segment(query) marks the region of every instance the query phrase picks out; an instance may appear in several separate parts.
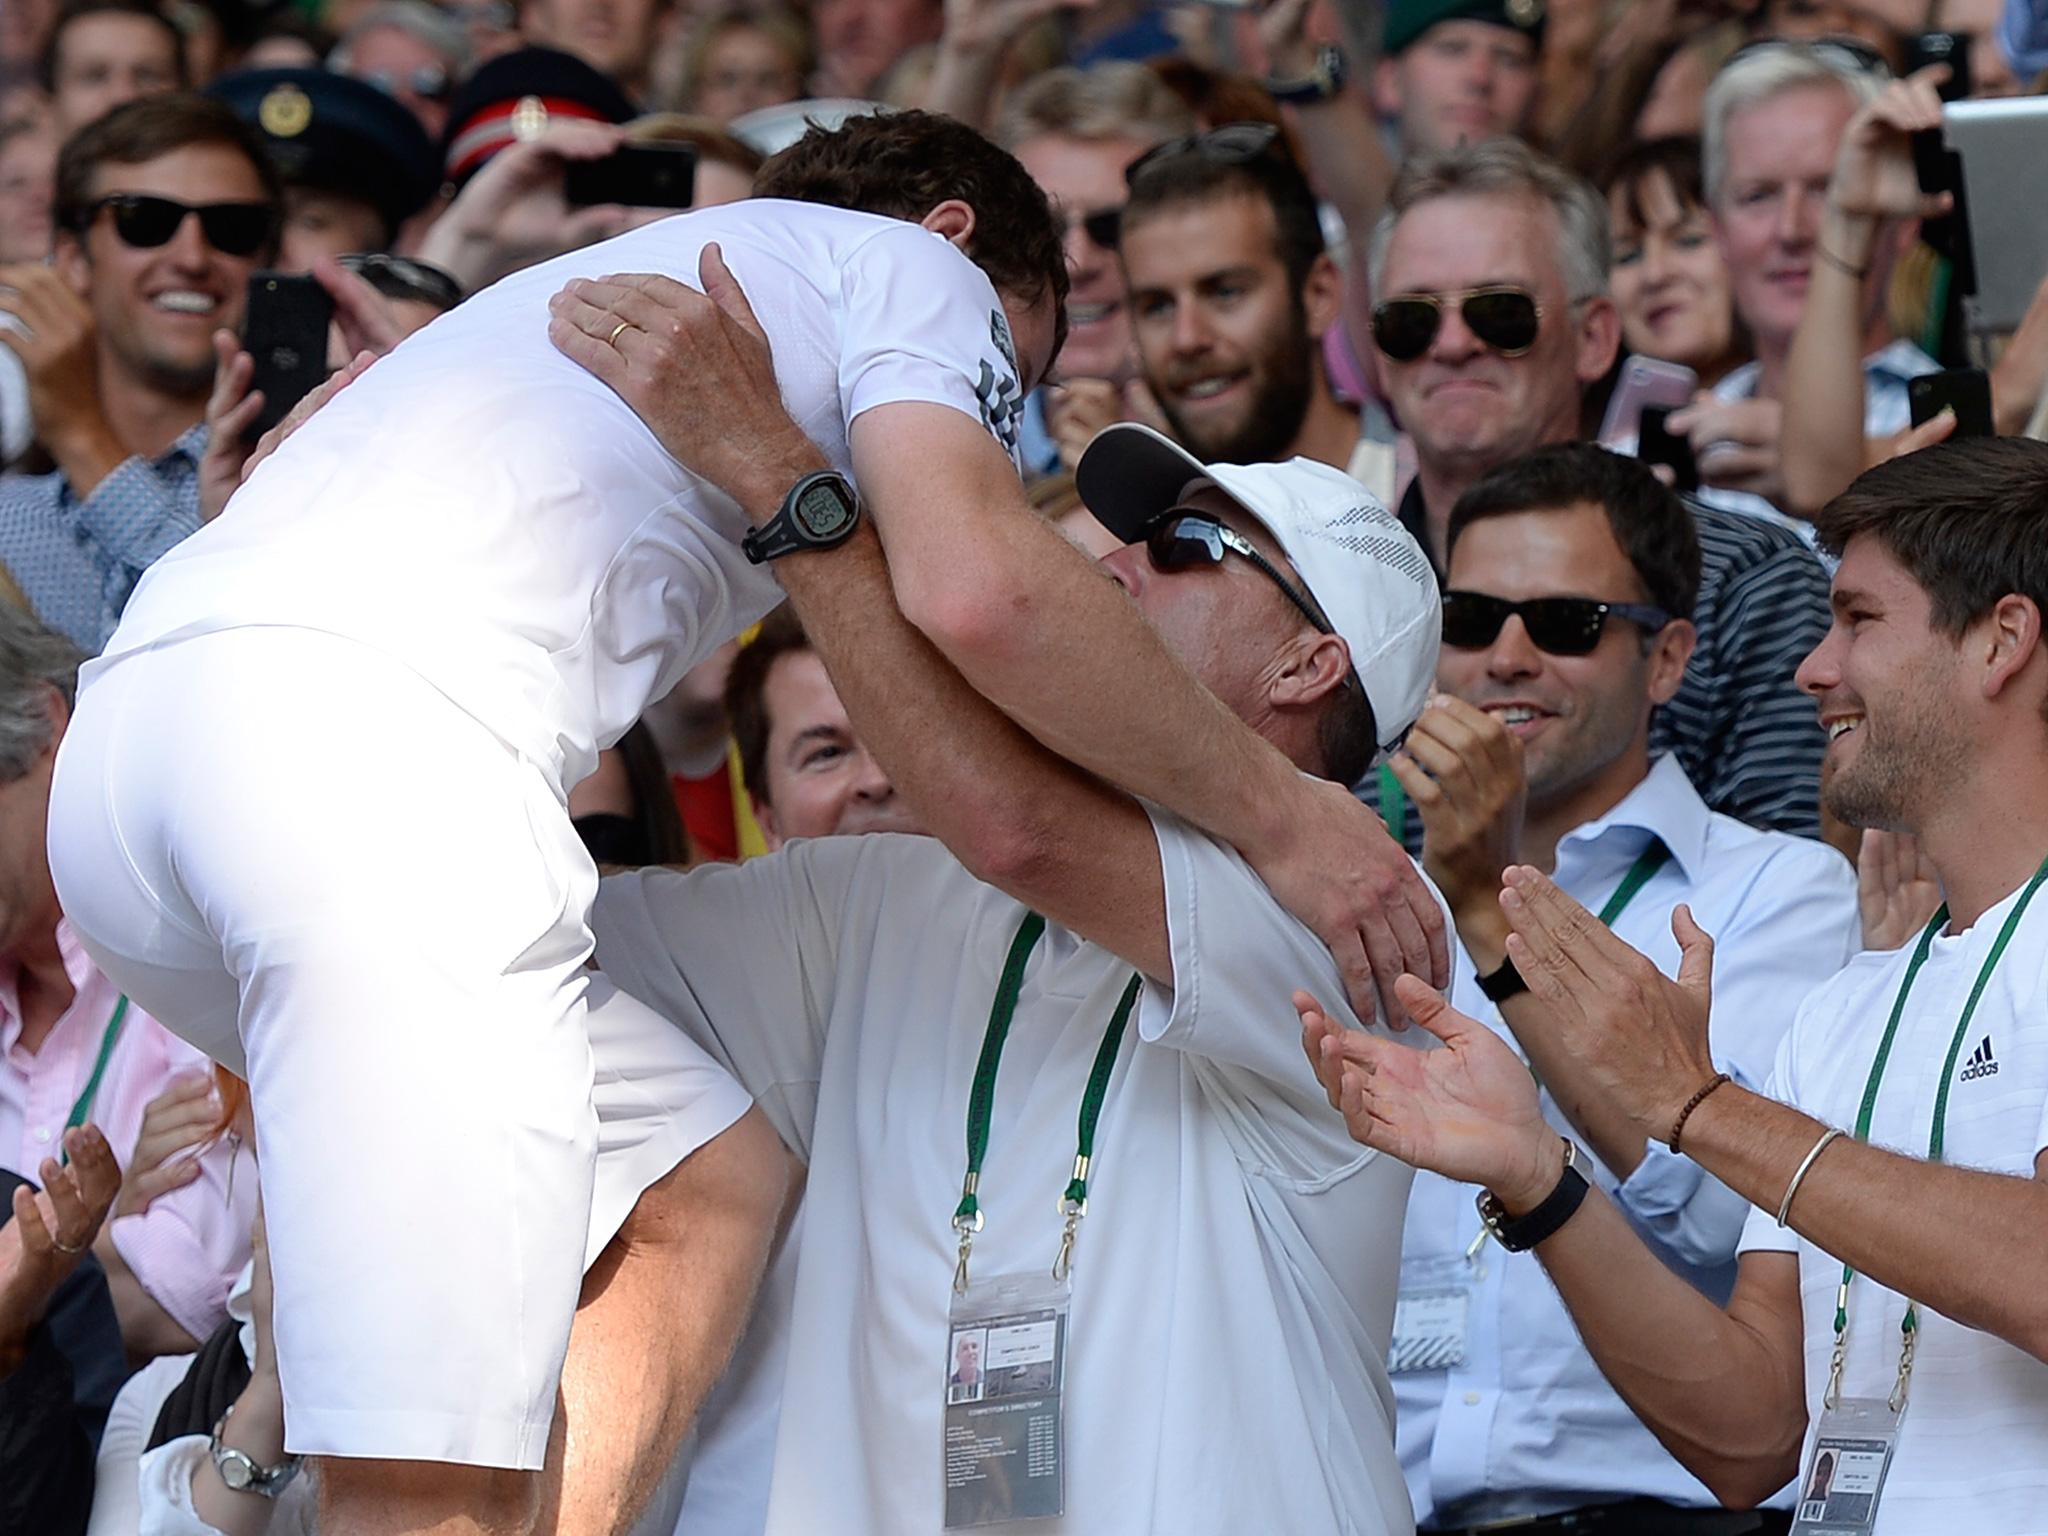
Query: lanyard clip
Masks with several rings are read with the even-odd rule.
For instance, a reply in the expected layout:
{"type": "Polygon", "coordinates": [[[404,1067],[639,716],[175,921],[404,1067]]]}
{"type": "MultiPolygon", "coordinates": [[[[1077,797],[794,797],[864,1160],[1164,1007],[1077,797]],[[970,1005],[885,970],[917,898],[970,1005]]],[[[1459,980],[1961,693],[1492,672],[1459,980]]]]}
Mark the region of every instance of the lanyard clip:
{"type": "Polygon", "coordinates": [[[1067,1198],[1061,1201],[1064,1223],[1059,1249],[1051,1273],[1056,1282],[1064,1282],[1071,1276],[1073,1255],[1079,1222],[1086,1213],[1086,1200],[1067,1198]]]}
{"type": "Polygon", "coordinates": [[[1831,1358],[1828,1384],[1824,1398],[1824,1407],[1832,1409],[1838,1406],[1846,1352],[1846,1332],[1838,1331],[1836,1335],[1831,1358]]]}
{"type": "Polygon", "coordinates": [[[1902,1414],[1907,1401],[1917,1345],[1918,1332],[1916,1308],[1910,1302],[1902,1324],[1903,1342],[1899,1370],[1888,1404],[1894,1414],[1902,1414]]]}

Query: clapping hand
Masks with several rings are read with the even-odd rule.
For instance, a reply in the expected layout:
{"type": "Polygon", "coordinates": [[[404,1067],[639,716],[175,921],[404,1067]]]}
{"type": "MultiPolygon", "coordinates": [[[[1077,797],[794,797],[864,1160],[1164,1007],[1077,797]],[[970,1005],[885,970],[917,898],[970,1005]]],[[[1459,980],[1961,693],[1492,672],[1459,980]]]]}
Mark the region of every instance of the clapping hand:
{"type": "Polygon", "coordinates": [[[1894,950],[1912,940],[1932,917],[1943,899],[1939,875],[1911,834],[1874,830],[1863,832],[1857,867],[1859,906],[1864,947],[1870,950],[1894,950]]]}
{"type": "Polygon", "coordinates": [[[1673,981],[1536,869],[1521,865],[1507,871],[1500,902],[1513,930],[1507,952],[1532,993],[1546,1005],[1559,1048],[1584,1065],[1592,1084],[1647,1137],[1665,1143],[1688,1098],[1717,1072],[1707,1046],[1713,942],[1682,903],[1672,914],[1672,930],[1682,949],[1678,978],[1673,981]]]}
{"type": "Polygon", "coordinates": [[[40,1168],[43,1190],[37,1194],[24,1184],[13,1192],[13,1219],[0,1225],[0,1370],[9,1356],[23,1347],[56,1290],[92,1245],[113,1206],[121,1184],[121,1170],[103,1134],[92,1125],[67,1129],[62,1140],[68,1164],[46,1158],[40,1168]]]}
{"type": "Polygon", "coordinates": [[[1303,1047],[1333,1107],[1343,1114],[1353,1139],[1411,1165],[1455,1180],[1489,1187],[1513,1204],[1518,1194],[1532,1190],[1536,1200],[1555,1183],[1559,1139],[1543,1120],[1535,1081],[1524,1062],[1490,1029],[1452,1008],[1441,993],[1408,975],[1395,984],[1402,1004],[1418,1025],[1443,1043],[1442,1050],[1419,1049],[1336,1023],[1308,993],[1297,992],[1292,1001],[1303,1022],[1303,1047]]]}

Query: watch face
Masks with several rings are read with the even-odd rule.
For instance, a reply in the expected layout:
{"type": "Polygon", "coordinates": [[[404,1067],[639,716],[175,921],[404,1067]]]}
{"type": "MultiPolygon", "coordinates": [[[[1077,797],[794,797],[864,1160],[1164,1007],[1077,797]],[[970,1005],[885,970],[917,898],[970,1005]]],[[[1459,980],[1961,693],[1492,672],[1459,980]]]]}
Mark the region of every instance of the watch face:
{"type": "Polygon", "coordinates": [[[806,489],[796,500],[794,507],[795,518],[806,535],[814,539],[829,539],[841,533],[852,519],[853,511],[836,484],[831,482],[819,482],[806,489]]]}
{"type": "Polygon", "coordinates": [[[236,1457],[224,1457],[218,1469],[223,1482],[231,1491],[242,1491],[248,1488],[253,1480],[251,1466],[247,1461],[236,1457]]]}

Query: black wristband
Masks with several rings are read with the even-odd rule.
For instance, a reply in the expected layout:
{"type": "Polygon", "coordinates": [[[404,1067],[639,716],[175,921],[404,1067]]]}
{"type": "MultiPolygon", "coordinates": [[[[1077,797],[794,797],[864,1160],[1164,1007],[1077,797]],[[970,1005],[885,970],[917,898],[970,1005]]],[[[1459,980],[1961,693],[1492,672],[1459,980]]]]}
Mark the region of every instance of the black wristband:
{"type": "Polygon", "coordinates": [[[1482,1190],[1477,1198],[1478,1211],[1489,1233],[1510,1253],[1530,1250],[1556,1233],[1578,1209],[1589,1190],[1588,1182],[1575,1165],[1576,1147],[1566,1139],[1564,1166],[1558,1183],[1543,1201],[1519,1218],[1512,1218],[1490,1190],[1482,1190]]]}
{"type": "Polygon", "coordinates": [[[1477,986],[1488,999],[1498,1005],[1529,989],[1512,959],[1504,956],[1500,965],[1494,971],[1475,977],[1477,986]]]}

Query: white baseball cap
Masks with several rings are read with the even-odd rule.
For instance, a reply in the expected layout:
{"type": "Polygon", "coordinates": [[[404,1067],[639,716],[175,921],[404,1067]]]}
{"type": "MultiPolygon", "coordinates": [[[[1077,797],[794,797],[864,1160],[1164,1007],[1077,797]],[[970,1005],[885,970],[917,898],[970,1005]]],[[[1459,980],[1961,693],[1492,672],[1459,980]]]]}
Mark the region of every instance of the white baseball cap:
{"type": "Polygon", "coordinates": [[[1395,746],[1419,717],[1434,686],[1441,635],[1441,603],[1434,571],[1418,542],[1363,485],[1330,465],[1300,457],[1284,463],[1206,465],[1166,437],[1144,425],[1125,423],[1106,428],[1091,441],[1076,468],[1076,485],[1084,505],[1108,530],[1129,544],[1204,483],[1220,488],[1273,537],[1350,653],[1351,662],[1374,713],[1382,751],[1395,746]]]}

